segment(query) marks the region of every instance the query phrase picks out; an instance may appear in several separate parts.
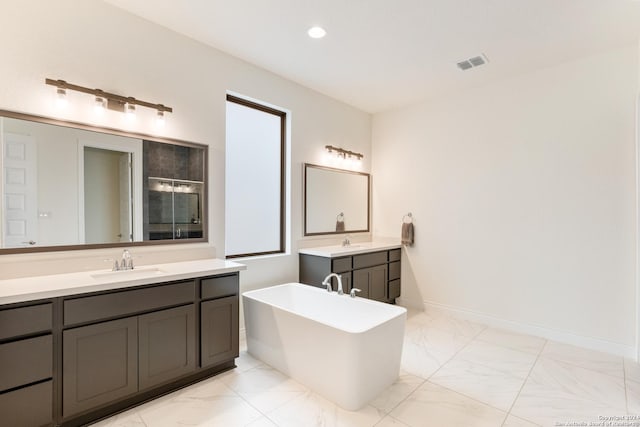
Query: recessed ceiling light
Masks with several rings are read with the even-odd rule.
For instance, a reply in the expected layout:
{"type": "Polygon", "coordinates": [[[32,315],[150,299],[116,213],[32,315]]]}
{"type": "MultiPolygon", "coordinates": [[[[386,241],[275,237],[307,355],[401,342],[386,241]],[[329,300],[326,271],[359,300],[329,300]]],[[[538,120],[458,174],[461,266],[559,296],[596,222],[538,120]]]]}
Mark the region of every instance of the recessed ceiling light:
{"type": "Polygon", "coordinates": [[[322,28],[318,26],[314,26],[308,30],[308,34],[311,38],[315,38],[317,39],[322,38],[326,35],[326,31],[322,28]]]}

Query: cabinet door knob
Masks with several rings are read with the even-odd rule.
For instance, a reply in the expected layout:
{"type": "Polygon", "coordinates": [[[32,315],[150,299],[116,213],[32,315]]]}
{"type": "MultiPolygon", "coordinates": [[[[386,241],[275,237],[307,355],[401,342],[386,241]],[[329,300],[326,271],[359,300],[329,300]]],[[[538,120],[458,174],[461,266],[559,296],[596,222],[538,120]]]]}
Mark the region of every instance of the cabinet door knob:
{"type": "Polygon", "coordinates": [[[20,242],[23,244],[35,245],[37,243],[33,240],[28,241],[20,242]]]}

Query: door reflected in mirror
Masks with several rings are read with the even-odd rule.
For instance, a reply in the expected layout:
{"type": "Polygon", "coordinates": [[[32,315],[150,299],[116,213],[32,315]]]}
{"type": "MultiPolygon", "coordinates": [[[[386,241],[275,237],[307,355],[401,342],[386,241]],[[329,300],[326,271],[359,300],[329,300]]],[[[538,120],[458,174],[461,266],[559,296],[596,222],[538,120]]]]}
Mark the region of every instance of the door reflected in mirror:
{"type": "Polygon", "coordinates": [[[84,206],[85,228],[85,243],[116,243],[133,241],[133,210],[132,179],[131,166],[133,157],[131,153],[90,147],[84,147],[84,206]]]}
{"type": "Polygon", "coordinates": [[[4,111],[0,111],[0,192],[0,254],[44,250],[61,250],[144,244],[180,241],[206,241],[206,166],[207,146],[140,135],[4,111]]]}

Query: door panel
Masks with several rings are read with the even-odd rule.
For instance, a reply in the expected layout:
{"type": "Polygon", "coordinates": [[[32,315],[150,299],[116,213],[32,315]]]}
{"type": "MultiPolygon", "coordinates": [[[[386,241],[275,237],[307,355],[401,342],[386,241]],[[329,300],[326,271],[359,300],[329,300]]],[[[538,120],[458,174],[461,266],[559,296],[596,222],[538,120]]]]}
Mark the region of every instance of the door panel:
{"type": "Polygon", "coordinates": [[[28,247],[36,244],[38,239],[37,202],[37,146],[35,140],[29,136],[10,133],[4,133],[2,168],[4,185],[3,189],[4,223],[2,241],[2,247],[8,248],[13,247],[28,247]]]}

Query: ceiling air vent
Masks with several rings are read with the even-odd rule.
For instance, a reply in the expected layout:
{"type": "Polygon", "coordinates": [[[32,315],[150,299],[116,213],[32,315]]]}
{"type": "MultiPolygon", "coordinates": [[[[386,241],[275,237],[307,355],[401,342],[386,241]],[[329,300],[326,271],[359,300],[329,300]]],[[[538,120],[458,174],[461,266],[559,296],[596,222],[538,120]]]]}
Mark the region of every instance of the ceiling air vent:
{"type": "Polygon", "coordinates": [[[487,58],[484,54],[480,54],[480,55],[467,59],[457,63],[457,66],[460,70],[465,71],[470,69],[476,67],[483,65],[488,62],[487,58]]]}

